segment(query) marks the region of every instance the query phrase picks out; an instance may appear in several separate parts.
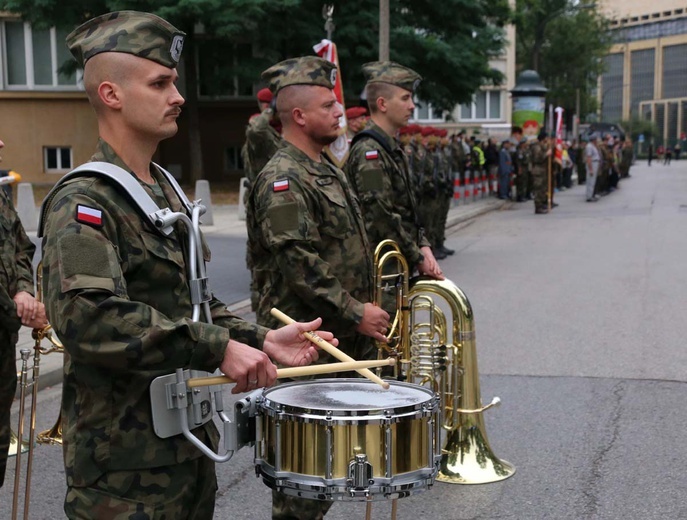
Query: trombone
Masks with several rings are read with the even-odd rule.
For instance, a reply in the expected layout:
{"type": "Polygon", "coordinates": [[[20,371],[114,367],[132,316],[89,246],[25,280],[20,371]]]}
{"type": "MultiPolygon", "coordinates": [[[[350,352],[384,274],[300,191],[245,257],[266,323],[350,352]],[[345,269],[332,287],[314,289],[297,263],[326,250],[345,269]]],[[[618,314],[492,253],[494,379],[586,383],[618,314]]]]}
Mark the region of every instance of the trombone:
{"type": "MultiPolygon", "coordinates": [[[[19,399],[19,419],[16,437],[17,445],[16,455],[12,512],[12,520],[16,520],[18,513],[18,507],[22,457],[22,453],[27,453],[26,479],[25,485],[23,515],[24,520],[29,519],[29,511],[31,487],[32,466],[35,443],[44,444],[62,444],[62,431],[61,412],[53,428],[35,434],[37,413],[38,383],[40,375],[40,364],[41,356],[53,353],[64,353],[64,347],[57,337],[53,334],[52,327],[48,324],[45,328],[32,330],[32,337],[34,341],[32,365],[28,365],[32,349],[20,349],[21,369],[18,375],[20,392],[19,399]],[[31,392],[31,404],[29,418],[29,436],[28,441],[23,441],[24,433],[26,408],[25,403],[30,388],[31,392]],[[44,339],[48,341],[47,347],[42,345],[44,339]],[[27,377],[31,370],[31,380],[27,377]]],[[[38,301],[42,302],[42,265],[40,262],[37,269],[37,285],[36,296],[38,301]]]]}

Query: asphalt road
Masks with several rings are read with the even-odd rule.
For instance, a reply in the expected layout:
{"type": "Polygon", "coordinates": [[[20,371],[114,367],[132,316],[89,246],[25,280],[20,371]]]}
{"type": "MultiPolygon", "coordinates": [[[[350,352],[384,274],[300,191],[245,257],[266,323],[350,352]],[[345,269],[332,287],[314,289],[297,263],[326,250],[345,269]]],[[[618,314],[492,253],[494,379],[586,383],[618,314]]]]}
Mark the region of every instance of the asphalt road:
{"type": "MultiPolygon", "coordinates": [[[[687,320],[683,317],[687,304],[687,271],[684,267],[687,250],[687,160],[669,166],[637,164],[619,190],[593,204],[584,202],[584,187],[576,187],[555,196],[560,205],[549,215],[534,215],[532,203],[516,204],[481,217],[452,233],[447,244],[458,252],[442,264],[445,273],[465,291],[474,310],[479,373],[483,402],[500,395],[503,406],[485,412],[486,432],[495,454],[517,466],[516,475],[500,483],[466,486],[438,483],[427,493],[399,500],[398,519],[687,519],[685,460],[687,379],[687,320]]],[[[255,477],[251,451],[242,450],[228,463],[218,466],[219,491],[215,518],[261,519],[270,517],[270,490],[255,477]]],[[[64,487],[59,448],[38,446],[33,479],[32,519],[60,518],[64,487]]],[[[227,271],[209,274],[228,283],[243,271],[241,242],[226,242],[227,271]]],[[[48,427],[56,418],[60,387],[40,392],[38,428],[48,427]]],[[[365,517],[363,504],[336,503],[326,518],[335,520],[365,517]]],[[[9,517],[10,485],[0,490],[0,519],[9,517]]],[[[373,505],[373,518],[389,518],[390,503],[380,502],[373,505]]],[[[212,239],[214,259],[223,247],[212,239]]],[[[213,289],[221,296],[225,288],[213,282],[213,289]]]]}

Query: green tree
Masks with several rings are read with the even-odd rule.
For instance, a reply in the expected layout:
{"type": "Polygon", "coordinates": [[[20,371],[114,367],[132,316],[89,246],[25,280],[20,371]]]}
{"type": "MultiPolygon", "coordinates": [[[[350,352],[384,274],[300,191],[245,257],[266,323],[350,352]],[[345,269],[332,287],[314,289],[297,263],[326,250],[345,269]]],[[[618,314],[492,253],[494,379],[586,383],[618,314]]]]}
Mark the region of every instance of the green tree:
{"type": "Polygon", "coordinates": [[[580,102],[580,114],[596,113],[596,99],[593,95],[598,76],[603,72],[603,59],[610,47],[611,42],[608,30],[608,22],[596,9],[596,4],[588,0],[516,0],[516,59],[519,68],[529,68],[537,71],[548,89],[547,102],[563,107],[568,115],[575,112],[578,93],[580,102]]]}

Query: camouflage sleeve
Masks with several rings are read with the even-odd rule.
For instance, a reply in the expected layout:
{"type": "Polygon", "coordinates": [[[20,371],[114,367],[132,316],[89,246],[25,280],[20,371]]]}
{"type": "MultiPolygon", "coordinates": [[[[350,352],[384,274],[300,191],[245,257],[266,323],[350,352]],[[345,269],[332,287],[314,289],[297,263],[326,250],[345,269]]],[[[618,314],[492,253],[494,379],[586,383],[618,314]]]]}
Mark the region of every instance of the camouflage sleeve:
{"type": "Polygon", "coordinates": [[[213,298],[210,304],[213,323],[229,330],[230,338],[249,345],[255,348],[262,349],[266,336],[270,329],[247,321],[230,312],[225,304],[216,298],[213,298]]]}
{"type": "Polygon", "coordinates": [[[34,295],[34,281],[32,263],[33,258],[36,247],[27,235],[15,210],[10,199],[8,198],[11,210],[15,215],[13,232],[16,240],[15,259],[17,267],[17,292],[24,291],[34,295]]]}
{"type": "MultiPolygon", "coordinates": [[[[47,315],[73,361],[107,368],[113,371],[173,370],[182,367],[213,371],[221,363],[230,334],[228,330],[220,326],[195,322],[188,318],[172,320],[150,305],[129,299],[127,284],[123,273],[117,237],[126,223],[103,217],[103,226],[99,228],[79,223],[74,218],[78,204],[103,208],[103,214],[115,213],[114,204],[103,198],[97,202],[88,194],[64,190],[54,201],[47,217],[43,245],[43,281],[47,315]]],[[[179,268],[174,264],[161,262],[161,269],[179,268]]],[[[149,279],[137,282],[154,288],[149,279]]]]}
{"type": "MultiPolygon", "coordinates": [[[[16,305],[13,299],[9,294],[4,286],[0,285],[0,329],[12,333],[17,331],[21,328],[21,323],[20,319],[17,315],[16,305]]],[[[6,345],[2,345],[2,347],[6,347],[6,345]]],[[[9,344],[7,347],[10,348],[9,344]]]]}
{"type": "MultiPolygon", "coordinates": [[[[357,194],[360,201],[370,242],[374,248],[383,239],[392,239],[396,241],[406,259],[411,266],[417,265],[422,257],[418,242],[418,237],[414,236],[404,227],[402,217],[399,211],[411,211],[411,208],[399,208],[394,205],[392,182],[392,173],[395,167],[384,163],[385,159],[380,155],[377,159],[369,160],[365,157],[366,148],[362,145],[353,148],[345,166],[345,170],[349,180],[357,194]]],[[[400,178],[395,181],[401,182],[400,178]]]]}
{"type": "Polygon", "coordinates": [[[269,108],[251,119],[246,131],[246,153],[251,169],[251,177],[248,177],[252,182],[279,148],[280,144],[279,138],[270,124],[273,112],[269,108]]]}
{"type": "MultiPolygon", "coordinates": [[[[292,176],[289,181],[289,190],[275,193],[271,189],[270,176],[261,175],[258,180],[259,184],[256,188],[256,226],[263,246],[271,255],[288,286],[285,290],[315,310],[325,321],[330,317],[356,324],[362,320],[364,304],[355,299],[343,288],[332,267],[319,253],[324,247],[322,234],[327,231],[319,228],[317,222],[313,215],[312,201],[308,201],[303,189],[292,176]]],[[[347,215],[343,215],[339,222],[326,222],[327,229],[331,228],[331,234],[355,233],[353,224],[348,221],[347,215]]],[[[342,252],[341,262],[345,262],[345,252],[342,252]]]]}

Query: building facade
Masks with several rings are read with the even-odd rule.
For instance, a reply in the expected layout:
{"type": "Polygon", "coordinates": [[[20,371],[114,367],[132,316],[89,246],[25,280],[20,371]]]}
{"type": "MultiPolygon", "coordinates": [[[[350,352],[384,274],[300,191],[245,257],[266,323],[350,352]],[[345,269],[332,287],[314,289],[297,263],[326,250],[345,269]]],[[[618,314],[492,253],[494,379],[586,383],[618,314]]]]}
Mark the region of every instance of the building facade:
{"type": "Polygon", "coordinates": [[[606,71],[600,79],[598,94],[601,121],[613,122],[638,118],[654,121],[658,129],[658,135],[653,139],[656,145],[674,146],[677,141],[684,141],[687,130],[687,0],[626,0],[619,2],[605,0],[599,3],[599,7],[611,20],[611,30],[614,43],[606,59],[606,71]]]}

